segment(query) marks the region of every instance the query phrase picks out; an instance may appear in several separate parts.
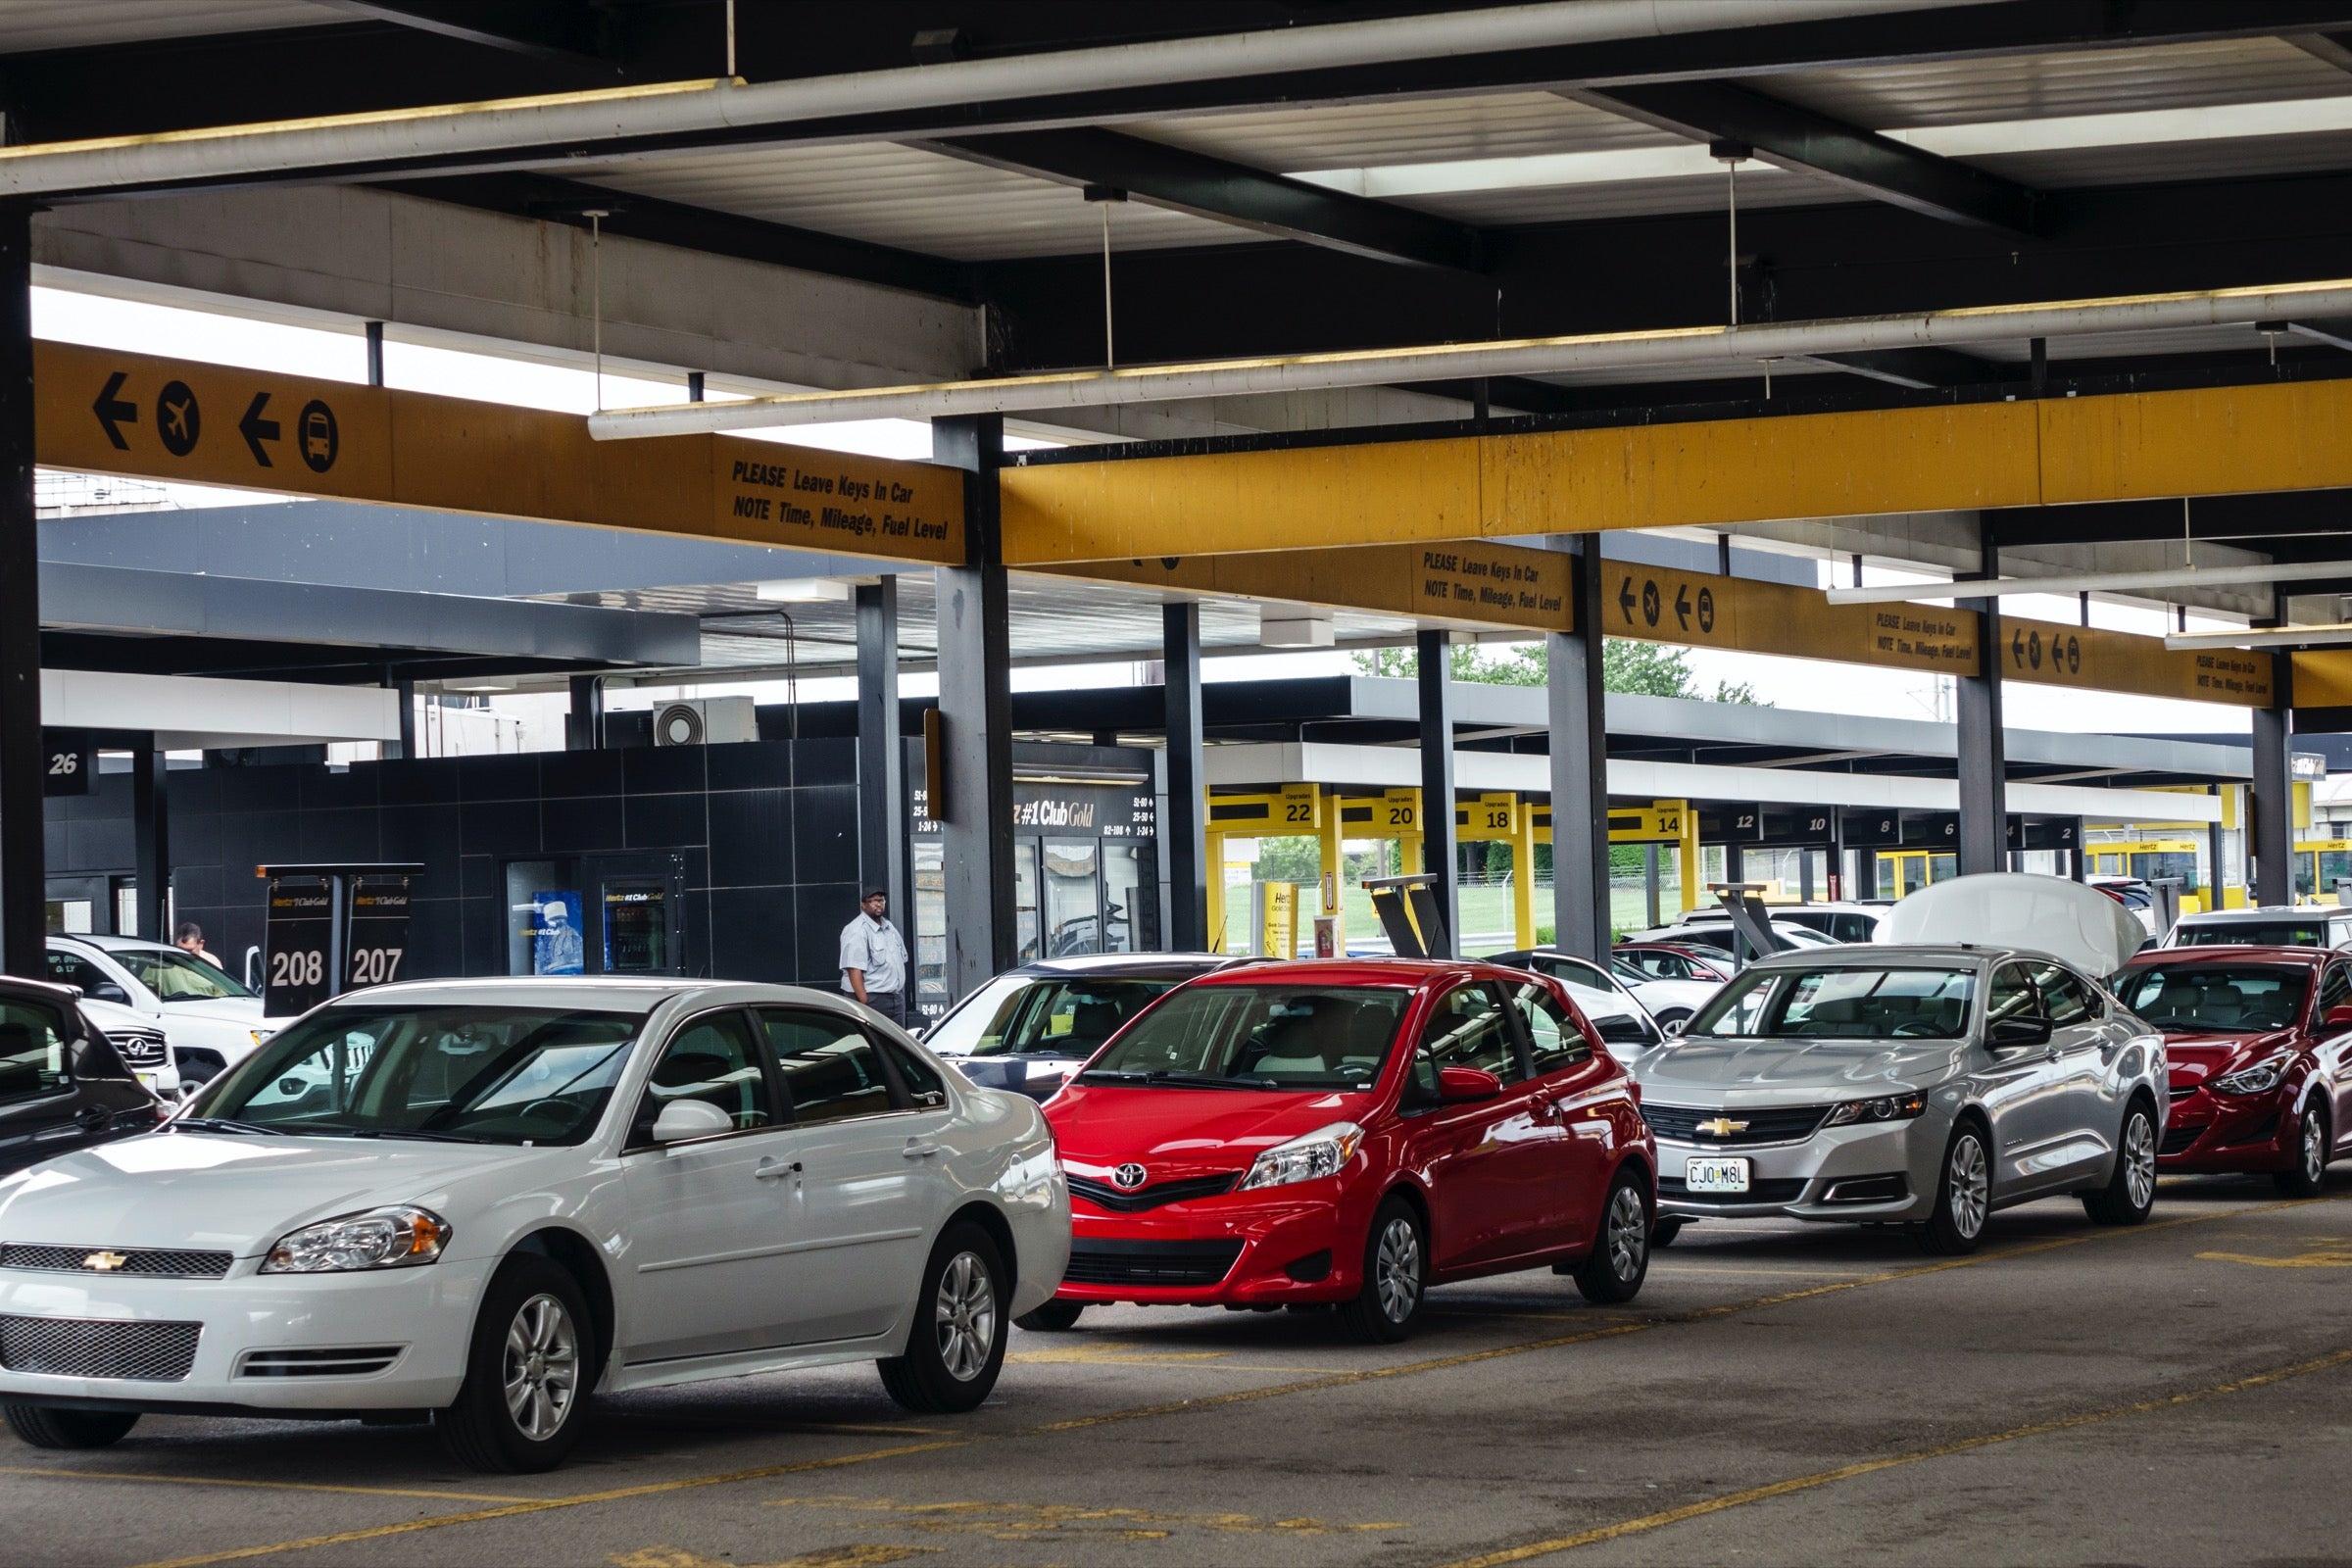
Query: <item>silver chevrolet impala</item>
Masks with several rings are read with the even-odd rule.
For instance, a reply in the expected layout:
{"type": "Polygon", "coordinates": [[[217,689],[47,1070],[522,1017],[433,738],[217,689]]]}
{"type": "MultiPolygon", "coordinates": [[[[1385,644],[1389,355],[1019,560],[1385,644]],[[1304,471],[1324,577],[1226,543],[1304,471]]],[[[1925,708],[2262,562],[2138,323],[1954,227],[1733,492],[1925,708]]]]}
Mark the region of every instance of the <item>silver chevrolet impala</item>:
{"type": "Polygon", "coordinates": [[[1993,1209],[2052,1195],[2078,1194],[2094,1222],[2139,1224],[2150,1212],[2167,1095],[2163,1038],[2124,1008],[2091,975],[2111,973],[2142,937],[2135,923],[2100,895],[2059,879],[2001,874],[1949,881],[1905,901],[1888,919],[1896,941],[1770,955],[1730,984],[1675,1038],[1630,1064],[1660,1150],[1660,1239],[1693,1218],[1790,1216],[1807,1220],[1905,1224],[1931,1252],[1973,1251],[1993,1209]]]}

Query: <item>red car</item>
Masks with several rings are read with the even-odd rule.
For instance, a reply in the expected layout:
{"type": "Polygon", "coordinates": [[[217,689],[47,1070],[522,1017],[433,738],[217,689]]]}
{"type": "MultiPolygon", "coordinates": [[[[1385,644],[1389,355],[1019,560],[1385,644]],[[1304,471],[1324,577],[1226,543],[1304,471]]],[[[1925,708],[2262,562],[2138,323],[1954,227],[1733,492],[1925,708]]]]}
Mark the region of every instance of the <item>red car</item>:
{"type": "Polygon", "coordinates": [[[2323,1191],[2327,1165],[2346,1150],[2352,1127],[2352,959],[2339,953],[2315,949],[2214,946],[2155,950],[2133,957],[2117,976],[2115,992],[2129,1009],[2166,1036],[2172,1104],[2157,1162],[2163,1171],[2270,1173],[2282,1193],[2310,1197],[2323,1191]]]}
{"type": "Polygon", "coordinates": [[[1027,1327],[1067,1328],[1089,1302],[1257,1307],[1335,1305],[1356,1335],[1381,1343],[1410,1334],[1430,1285],[1544,1265],[1573,1277],[1589,1300],[1629,1301],[1644,1281],[1655,1200],[1656,1153],[1632,1082],[1556,982],[1480,962],[1331,959],[1211,973],[1171,992],[1126,1025],[1046,1107],[1071,1191],[1073,1252],[1057,1298],[1023,1320],[1027,1327]]]}

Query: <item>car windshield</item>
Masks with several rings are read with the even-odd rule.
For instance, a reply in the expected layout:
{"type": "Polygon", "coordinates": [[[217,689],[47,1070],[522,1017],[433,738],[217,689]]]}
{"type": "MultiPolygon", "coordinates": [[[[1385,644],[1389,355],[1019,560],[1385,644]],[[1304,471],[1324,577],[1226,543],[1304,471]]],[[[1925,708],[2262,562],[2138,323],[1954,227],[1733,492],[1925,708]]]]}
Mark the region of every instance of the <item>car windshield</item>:
{"type": "Polygon", "coordinates": [[[163,1002],[250,998],[256,994],[210,961],[169,949],[113,949],[108,954],[163,1002]]]}
{"type": "Polygon", "coordinates": [[[2256,1033],[2289,1026],[2300,1014],[2310,982],[2309,972],[2299,966],[2178,963],[2128,970],[2119,980],[2118,994],[2125,1006],[2158,1029],[2184,1033],[2256,1033]]]}
{"type": "Polygon", "coordinates": [[[1028,1054],[1081,1059],[1093,1055],[1110,1036],[1152,1002],[1182,982],[1177,977],[1114,978],[1039,979],[1004,1001],[986,1029],[968,1044],[969,1055],[1028,1054]]]}
{"type": "Polygon", "coordinates": [[[1410,992],[1404,987],[1330,987],[1234,984],[1198,986],[1174,993],[1126,1031],[1081,1075],[1081,1082],[1279,1090],[1368,1090],[1375,1086],[1391,1054],[1410,992]]]}
{"type": "Polygon", "coordinates": [[[270,1039],[261,1051],[223,1075],[191,1108],[191,1122],[213,1120],[296,1135],[412,1138],[509,1144],[576,1144],[587,1138],[604,1111],[643,1019],[635,1014],[519,1006],[452,1004],[329,1008],[307,1017],[270,1039]]]}
{"type": "Polygon", "coordinates": [[[2325,948],[2330,945],[2326,920],[2281,919],[2263,921],[2217,921],[2209,923],[2185,922],[2178,929],[2175,946],[2245,946],[2325,948]]]}
{"type": "Polygon", "coordinates": [[[1975,984],[1974,972],[1951,967],[1840,967],[1757,969],[1730,985],[1692,1019],[1684,1038],[1958,1038],[1966,1031],[1975,984]]]}

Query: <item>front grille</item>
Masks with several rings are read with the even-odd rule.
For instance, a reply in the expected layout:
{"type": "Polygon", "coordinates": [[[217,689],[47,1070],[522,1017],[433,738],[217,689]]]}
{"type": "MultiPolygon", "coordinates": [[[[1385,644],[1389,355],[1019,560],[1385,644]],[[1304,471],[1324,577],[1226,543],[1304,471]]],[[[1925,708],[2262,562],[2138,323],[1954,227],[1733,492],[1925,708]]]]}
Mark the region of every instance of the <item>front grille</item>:
{"type": "Polygon", "coordinates": [[[328,1348],[312,1348],[251,1351],[241,1358],[235,1375],[240,1378],[294,1378],[372,1375],[388,1368],[400,1357],[400,1346],[328,1348]]]}
{"type": "Polygon", "coordinates": [[[2207,1125],[2167,1127],[2159,1148],[2160,1156],[2175,1155],[2186,1152],[2207,1130],[2207,1125]]]}
{"type": "Polygon", "coordinates": [[[228,1251],[136,1249],[109,1250],[102,1247],[21,1244],[0,1244],[0,1269],[49,1271],[127,1277],[208,1279],[223,1278],[234,1259],[228,1251]],[[123,1260],[112,1268],[94,1268],[86,1260],[103,1255],[123,1260]]]}
{"type": "Polygon", "coordinates": [[[180,1381],[189,1374],[203,1326],[196,1322],[95,1320],[0,1315],[0,1366],[19,1373],[156,1382],[180,1381]]]}
{"type": "Polygon", "coordinates": [[[2203,1088],[2202,1082],[2183,1086],[2172,1086],[2169,1091],[2169,1097],[2172,1102],[2177,1102],[2182,1100],[2192,1098],[2203,1088]]]}
{"type": "Polygon", "coordinates": [[[1176,1202],[1232,1192],[1241,1179],[1241,1173],[1231,1172],[1160,1183],[1125,1192],[1107,1183],[1076,1176],[1066,1178],[1072,1197],[1080,1198],[1106,1211],[1121,1213],[1141,1212],[1176,1202]]]}
{"type": "Polygon", "coordinates": [[[1646,1103],[1641,1108],[1644,1119],[1659,1138],[1706,1148],[1749,1146],[1802,1141],[1817,1131],[1833,1107],[1822,1105],[1730,1109],[1646,1103]],[[1741,1130],[1725,1134],[1698,1131],[1698,1122],[1720,1119],[1747,1124],[1741,1130]]]}
{"type": "Polygon", "coordinates": [[[107,1033],[107,1037],[126,1065],[153,1068],[163,1066],[167,1055],[166,1038],[162,1034],[128,1029],[119,1029],[107,1033]]]}
{"type": "Polygon", "coordinates": [[[1711,1192],[1691,1193],[1684,1179],[1662,1177],[1658,1183],[1659,1197],[1693,1204],[1713,1204],[1729,1206],[1744,1204],[1792,1202],[1801,1197],[1807,1184],[1806,1178],[1751,1179],[1749,1191],[1738,1194],[1711,1192]]]}
{"type": "Polygon", "coordinates": [[[1169,1243],[1075,1240],[1064,1278],[1071,1283],[1116,1286],[1164,1287],[1194,1287],[1213,1285],[1223,1280],[1239,1257],[1243,1245],[1240,1241],[1169,1243]]]}

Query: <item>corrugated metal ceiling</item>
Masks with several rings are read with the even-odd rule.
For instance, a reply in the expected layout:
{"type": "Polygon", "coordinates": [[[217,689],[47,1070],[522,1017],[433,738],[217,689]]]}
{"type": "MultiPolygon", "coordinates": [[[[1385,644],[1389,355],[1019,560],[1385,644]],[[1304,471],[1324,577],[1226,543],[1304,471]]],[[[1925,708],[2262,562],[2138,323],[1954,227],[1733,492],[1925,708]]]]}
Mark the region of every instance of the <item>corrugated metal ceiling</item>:
{"type": "Polygon", "coordinates": [[[352,14],[315,0],[0,0],[0,55],[266,29],[300,27],[352,22],[352,14]]]}

